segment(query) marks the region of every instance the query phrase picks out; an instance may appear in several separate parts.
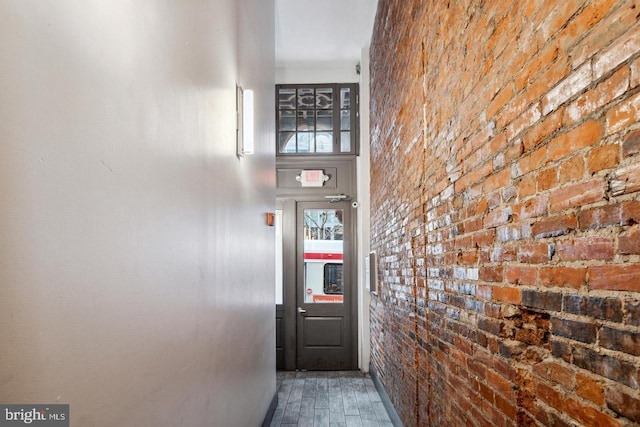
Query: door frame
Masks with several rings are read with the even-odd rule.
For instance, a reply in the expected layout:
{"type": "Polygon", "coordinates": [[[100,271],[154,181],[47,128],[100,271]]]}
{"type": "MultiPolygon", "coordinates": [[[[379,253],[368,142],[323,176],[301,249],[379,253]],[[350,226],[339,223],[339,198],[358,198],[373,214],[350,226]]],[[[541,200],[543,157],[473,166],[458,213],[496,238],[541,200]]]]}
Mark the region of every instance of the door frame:
{"type": "MultiPolygon", "coordinates": [[[[297,292],[302,292],[302,288],[298,289],[297,285],[301,267],[298,262],[298,251],[302,249],[298,247],[297,222],[298,203],[311,201],[328,203],[326,199],[315,198],[314,200],[307,197],[297,200],[292,198],[283,200],[282,204],[283,218],[283,242],[289,242],[289,244],[283,243],[283,271],[284,303],[282,308],[284,315],[284,370],[297,370],[297,341],[298,329],[297,292]]],[[[344,248],[345,254],[351,261],[351,266],[348,273],[343,273],[345,282],[349,279],[351,296],[349,301],[350,319],[350,370],[358,370],[358,303],[359,291],[357,271],[357,228],[356,224],[357,218],[356,212],[352,211],[350,224],[344,229],[345,237],[348,232],[349,245],[344,248]]]]}
{"type": "Polygon", "coordinates": [[[296,215],[298,220],[296,237],[297,257],[296,306],[305,310],[305,313],[297,313],[296,323],[297,331],[297,352],[296,357],[298,369],[311,369],[303,367],[305,363],[303,354],[304,350],[304,337],[308,331],[303,330],[303,323],[308,319],[342,318],[343,323],[340,330],[343,334],[341,346],[319,350],[313,347],[307,348],[306,352],[307,364],[315,365],[317,370],[353,369],[353,353],[354,347],[352,319],[358,313],[353,311],[353,299],[358,297],[354,293],[357,287],[349,273],[356,269],[355,260],[353,256],[354,234],[352,230],[356,212],[352,211],[351,203],[347,201],[334,203],[325,200],[313,202],[298,202],[296,215]],[[304,262],[304,212],[308,209],[333,210],[338,209],[344,211],[342,224],[343,228],[342,253],[343,251],[343,294],[344,300],[342,304],[322,303],[305,303],[304,290],[307,286],[302,286],[305,281],[304,262]],[[322,367],[318,365],[318,361],[312,362],[313,354],[323,358],[329,354],[334,354],[340,363],[335,363],[336,359],[328,358],[328,362],[322,367]],[[348,354],[349,358],[345,359],[348,354]]]}
{"type": "MultiPolygon", "coordinates": [[[[282,210],[283,219],[282,226],[282,235],[283,241],[295,242],[296,228],[297,202],[326,201],[331,195],[344,194],[351,198],[351,201],[357,201],[356,169],[357,157],[352,155],[336,155],[326,156],[310,155],[308,156],[277,156],[276,161],[276,208],[282,210]],[[297,177],[304,169],[321,170],[330,178],[320,187],[302,187],[297,177]]],[[[282,351],[285,370],[296,370],[296,341],[297,331],[296,327],[297,313],[295,286],[297,278],[296,249],[295,245],[283,245],[283,305],[276,305],[276,312],[282,327],[283,338],[281,342],[284,347],[282,351]]],[[[353,210],[352,233],[352,254],[354,266],[351,279],[354,287],[351,305],[352,315],[351,325],[352,359],[352,369],[358,369],[360,346],[358,305],[362,296],[358,279],[358,272],[362,260],[358,259],[358,213],[353,210]]]]}

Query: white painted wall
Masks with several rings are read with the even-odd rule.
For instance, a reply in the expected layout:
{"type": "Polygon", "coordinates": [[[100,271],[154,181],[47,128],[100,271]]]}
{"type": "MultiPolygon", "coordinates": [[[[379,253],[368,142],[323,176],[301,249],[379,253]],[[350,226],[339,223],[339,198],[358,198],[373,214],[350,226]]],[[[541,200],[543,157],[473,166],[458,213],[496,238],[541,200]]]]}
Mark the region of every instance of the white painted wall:
{"type": "Polygon", "coordinates": [[[275,393],[275,357],[273,229],[265,225],[264,213],[274,210],[275,179],[273,150],[274,0],[140,1],[67,0],[61,1],[5,0],[0,8],[0,257],[0,402],[71,403],[71,426],[259,426],[275,393]],[[257,154],[239,160],[235,154],[235,82],[255,90],[257,154]]]}
{"type": "Polygon", "coordinates": [[[276,67],[276,84],[310,84],[333,83],[358,83],[360,78],[356,71],[356,66],[359,61],[350,61],[346,62],[326,62],[304,63],[290,63],[276,67]]]}
{"type": "Polygon", "coordinates": [[[362,48],[362,58],[360,86],[360,154],[356,161],[357,169],[357,186],[359,206],[357,212],[358,229],[357,233],[358,255],[359,262],[358,267],[358,282],[359,290],[358,309],[359,349],[358,360],[360,371],[369,372],[370,356],[370,290],[366,289],[366,281],[364,259],[370,252],[370,129],[369,125],[370,109],[370,84],[369,61],[369,47],[362,48]]]}

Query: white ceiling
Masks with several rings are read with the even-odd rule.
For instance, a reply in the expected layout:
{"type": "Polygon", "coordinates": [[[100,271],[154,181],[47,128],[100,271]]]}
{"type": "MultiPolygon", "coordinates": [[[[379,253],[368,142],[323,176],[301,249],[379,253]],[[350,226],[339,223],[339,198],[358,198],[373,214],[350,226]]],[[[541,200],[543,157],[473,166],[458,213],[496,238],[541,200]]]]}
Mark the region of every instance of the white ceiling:
{"type": "Polygon", "coordinates": [[[361,49],[369,44],[378,0],[275,0],[276,14],[275,20],[276,32],[276,65],[282,66],[288,63],[349,62],[358,62],[361,55],[361,49]]]}

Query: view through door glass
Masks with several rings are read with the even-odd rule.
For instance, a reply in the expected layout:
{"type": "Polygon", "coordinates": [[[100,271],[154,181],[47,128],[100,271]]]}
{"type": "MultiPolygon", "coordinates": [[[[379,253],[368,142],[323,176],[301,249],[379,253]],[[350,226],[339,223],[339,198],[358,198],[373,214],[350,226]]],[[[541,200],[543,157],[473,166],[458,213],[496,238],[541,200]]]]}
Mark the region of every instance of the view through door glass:
{"type": "Polygon", "coordinates": [[[304,281],[302,282],[304,298],[304,303],[336,303],[340,304],[344,303],[343,262],[344,247],[343,242],[344,235],[343,216],[343,209],[305,209],[303,214],[304,228],[303,250],[304,254],[304,281]]]}

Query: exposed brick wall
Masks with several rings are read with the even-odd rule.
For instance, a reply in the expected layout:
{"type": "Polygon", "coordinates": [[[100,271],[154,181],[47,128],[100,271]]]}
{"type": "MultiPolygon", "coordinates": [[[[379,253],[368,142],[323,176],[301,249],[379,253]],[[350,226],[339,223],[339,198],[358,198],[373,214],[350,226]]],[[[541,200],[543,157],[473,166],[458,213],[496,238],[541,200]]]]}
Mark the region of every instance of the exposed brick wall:
{"type": "Polygon", "coordinates": [[[640,422],[640,162],[640,1],[584,0],[483,0],[455,1],[380,0],[371,50],[371,191],[372,248],[378,253],[380,290],[372,302],[372,363],[406,426],[503,426],[566,425],[631,426],[640,422]]]}

